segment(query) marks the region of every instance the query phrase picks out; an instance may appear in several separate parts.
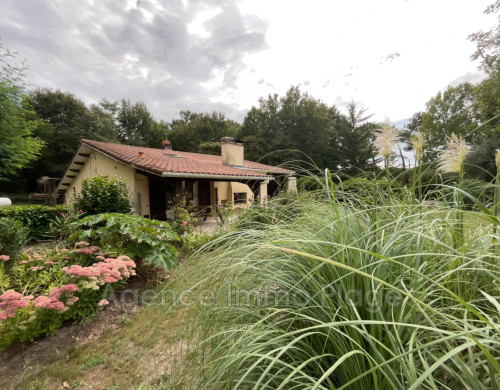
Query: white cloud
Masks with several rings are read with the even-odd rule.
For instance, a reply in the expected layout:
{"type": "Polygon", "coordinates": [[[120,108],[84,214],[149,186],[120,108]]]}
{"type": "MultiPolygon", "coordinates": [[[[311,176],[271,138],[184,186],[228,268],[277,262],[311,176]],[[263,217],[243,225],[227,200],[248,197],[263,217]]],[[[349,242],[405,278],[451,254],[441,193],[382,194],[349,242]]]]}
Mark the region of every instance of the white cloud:
{"type": "Polygon", "coordinates": [[[387,116],[395,120],[405,118],[424,108],[425,102],[449,84],[455,84],[461,80],[478,81],[481,76],[469,59],[475,47],[466,37],[476,31],[489,29],[495,18],[481,13],[492,0],[408,0],[358,0],[348,1],[312,0],[307,2],[296,0],[242,0],[226,1],[148,0],[67,2],[62,0],[7,0],[0,3],[0,12],[3,16],[0,37],[9,49],[18,51],[30,64],[30,79],[35,85],[67,90],[89,101],[125,98],[144,101],[159,119],[171,120],[182,108],[197,111],[223,111],[236,120],[242,120],[245,112],[258,103],[258,98],[273,93],[283,94],[291,85],[299,85],[313,96],[340,107],[353,99],[362,103],[380,121],[387,116]]]}

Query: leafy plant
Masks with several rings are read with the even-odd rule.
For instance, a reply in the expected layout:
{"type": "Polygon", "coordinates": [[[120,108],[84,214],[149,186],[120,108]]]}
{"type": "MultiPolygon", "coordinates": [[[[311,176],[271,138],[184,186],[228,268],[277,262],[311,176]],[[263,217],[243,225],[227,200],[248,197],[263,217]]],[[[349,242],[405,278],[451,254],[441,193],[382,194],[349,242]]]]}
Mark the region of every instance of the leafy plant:
{"type": "Polygon", "coordinates": [[[132,321],[130,317],[124,316],[122,316],[120,320],[120,326],[122,327],[130,325],[132,321]]]}
{"type": "Polygon", "coordinates": [[[106,214],[91,215],[83,218],[75,222],[75,227],[82,230],[75,233],[71,238],[73,240],[91,240],[103,246],[110,245],[123,247],[126,252],[135,258],[142,258],[156,267],[162,267],[168,269],[173,269],[178,265],[177,256],[177,251],[172,243],[181,239],[168,223],[144,218],[140,216],[114,213],[104,213],[106,214]]]}
{"type": "Polygon", "coordinates": [[[196,218],[192,214],[186,205],[182,206],[178,204],[174,209],[174,215],[173,228],[179,236],[190,233],[194,231],[195,227],[196,218]]]}
{"type": "Polygon", "coordinates": [[[203,234],[197,231],[195,231],[189,234],[181,236],[182,249],[186,251],[193,251],[198,249],[211,242],[218,237],[218,233],[210,234],[203,234]]]}
{"type": "Polygon", "coordinates": [[[0,255],[4,255],[8,256],[12,259],[16,259],[21,252],[23,247],[27,242],[27,231],[20,222],[7,218],[0,218],[0,255]]]}
{"type": "Polygon", "coordinates": [[[50,229],[51,235],[56,241],[63,242],[70,237],[73,232],[73,222],[78,218],[83,215],[83,210],[73,210],[68,211],[67,213],[61,213],[57,216],[54,219],[50,224],[50,229]]]}
{"type": "Polygon", "coordinates": [[[81,193],[77,195],[74,204],[75,209],[89,215],[104,213],[129,213],[132,209],[132,204],[129,197],[129,190],[124,180],[120,178],[111,178],[107,176],[100,175],[92,178],[87,178],[82,181],[82,186],[81,193]]]}
{"type": "Polygon", "coordinates": [[[28,242],[34,242],[59,235],[59,232],[54,228],[53,224],[56,220],[64,215],[68,215],[70,210],[65,206],[50,207],[37,205],[26,207],[8,207],[0,208],[0,217],[6,217],[21,222],[23,226],[27,229],[28,235],[28,242]]]}

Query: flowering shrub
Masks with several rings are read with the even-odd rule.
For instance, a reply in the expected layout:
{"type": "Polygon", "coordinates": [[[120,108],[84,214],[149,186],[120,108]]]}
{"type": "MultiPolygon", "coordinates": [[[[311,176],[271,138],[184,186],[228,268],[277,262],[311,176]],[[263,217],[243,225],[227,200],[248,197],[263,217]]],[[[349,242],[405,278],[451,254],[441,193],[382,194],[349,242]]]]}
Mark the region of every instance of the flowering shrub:
{"type": "Polygon", "coordinates": [[[0,308],[2,311],[0,314],[0,321],[10,318],[14,317],[20,308],[30,306],[30,301],[34,298],[31,296],[25,297],[21,294],[15,291],[10,290],[0,296],[0,308]]]}
{"type": "Polygon", "coordinates": [[[79,229],[71,238],[74,240],[84,240],[88,239],[93,242],[102,246],[108,245],[125,248],[126,253],[136,258],[143,258],[149,263],[157,267],[162,267],[168,269],[172,269],[178,264],[177,257],[177,251],[172,243],[181,239],[168,223],[144,218],[140,216],[112,213],[105,214],[91,215],[83,218],[74,224],[79,229]]]}
{"type": "Polygon", "coordinates": [[[114,257],[107,254],[98,247],[83,241],[77,243],[74,248],[60,248],[42,253],[28,253],[21,255],[20,260],[14,261],[6,255],[0,255],[0,287],[3,293],[0,297],[0,351],[14,342],[23,341],[30,341],[42,334],[52,334],[67,319],[84,321],[97,312],[106,297],[102,295],[109,285],[116,286],[135,274],[136,263],[127,256],[114,257]],[[5,261],[11,261],[13,266],[6,270],[4,265],[5,261]]]}
{"type": "Polygon", "coordinates": [[[50,290],[48,296],[42,295],[38,296],[34,301],[35,308],[44,308],[48,309],[55,310],[59,313],[63,313],[69,310],[69,306],[70,306],[77,302],[79,298],[73,295],[77,290],[78,292],[78,287],[74,284],[68,284],[61,287],[55,287],[50,290]],[[60,299],[63,297],[65,299],[60,299]]]}
{"type": "Polygon", "coordinates": [[[62,268],[65,273],[83,281],[82,287],[86,288],[97,289],[101,286],[107,283],[115,283],[135,275],[135,270],[136,264],[127,256],[122,255],[115,259],[113,258],[108,258],[103,261],[88,267],[83,267],[79,265],[74,265],[62,268]]]}
{"type": "Polygon", "coordinates": [[[192,233],[195,229],[195,225],[196,219],[189,211],[186,207],[176,206],[174,209],[174,215],[173,228],[178,235],[180,236],[187,233],[192,233]]]}

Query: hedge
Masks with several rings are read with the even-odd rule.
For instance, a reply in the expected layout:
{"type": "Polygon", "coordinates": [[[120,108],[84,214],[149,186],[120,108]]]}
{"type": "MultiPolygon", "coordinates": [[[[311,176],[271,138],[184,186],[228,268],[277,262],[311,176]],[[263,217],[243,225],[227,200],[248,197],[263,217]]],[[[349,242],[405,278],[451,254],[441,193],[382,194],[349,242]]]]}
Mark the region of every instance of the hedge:
{"type": "Polygon", "coordinates": [[[17,206],[7,207],[0,207],[0,218],[5,217],[21,222],[23,226],[28,229],[28,240],[30,243],[45,239],[52,238],[50,228],[51,222],[55,221],[60,216],[69,212],[69,208],[63,205],[52,207],[37,205],[24,207],[17,206]]]}

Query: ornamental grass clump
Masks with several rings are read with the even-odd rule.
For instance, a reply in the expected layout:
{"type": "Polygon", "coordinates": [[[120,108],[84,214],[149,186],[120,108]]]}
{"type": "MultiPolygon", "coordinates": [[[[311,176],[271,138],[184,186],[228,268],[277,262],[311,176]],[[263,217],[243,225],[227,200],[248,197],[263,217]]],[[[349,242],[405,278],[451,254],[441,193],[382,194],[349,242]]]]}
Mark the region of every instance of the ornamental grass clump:
{"type": "Polygon", "coordinates": [[[423,135],[419,130],[411,140],[411,144],[415,152],[415,157],[416,169],[412,172],[414,172],[413,183],[418,186],[418,198],[421,202],[422,198],[422,159],[423,155],[424,139],[423,135]]]}
{"type": "Polygon", "coordinates": [[[463,192],[464,186],[464,162],[468,151],[468,147],[465,140],[453,133],[448,139],[444,148],[439,154],[438,159],[438,171],[450,174],[458,174],[458,184],[454,192],[455,196],[454,205],[457,210],[456,237],[456,240],[455,246],[458,247],[462,245],[464,224],[463,220],[464,196],[463,192]]]}
{"type": "MultiPolygon", "coordinates": [[[[467,229],[461,246],[457,248],[448,205],[438,202],[432,210],[386,195],[379,198],[377,222],[370,219],[369,210],[373,206],[350,194],[342,193],[341,184],[332,189],[330,180],[325,180],[330,188],[292,200],[295,213],[275,224],[262,224],[254,214],[255,229],[250,221],[240,224],[188,260],[178,283],[192,286],[194,293],[212,291],[215,298],[211,305],[197,305],[199,333],[203,341],[201,355],[203,364],[199,388],[256,389],[494,389],[500,387],[500,257],[491,251],[492,228],[472,223],[467,229]]],[[[265,218],[270,210],[262,208],[265,218]]]]}

